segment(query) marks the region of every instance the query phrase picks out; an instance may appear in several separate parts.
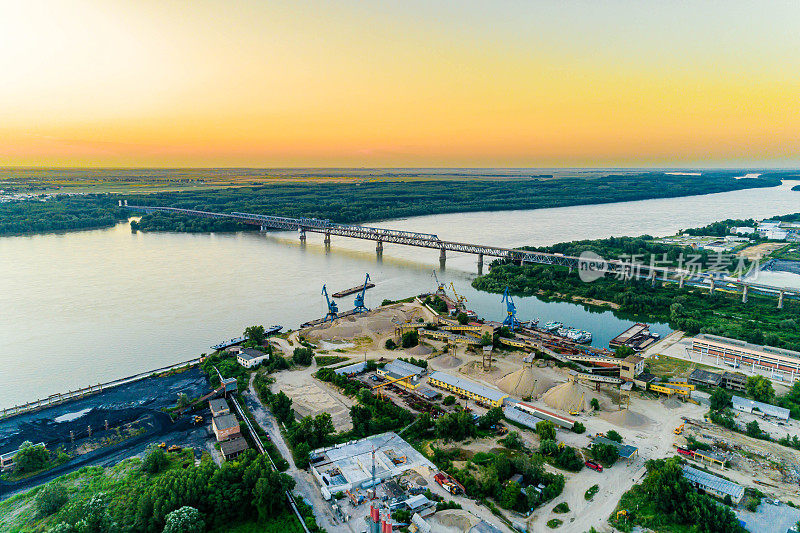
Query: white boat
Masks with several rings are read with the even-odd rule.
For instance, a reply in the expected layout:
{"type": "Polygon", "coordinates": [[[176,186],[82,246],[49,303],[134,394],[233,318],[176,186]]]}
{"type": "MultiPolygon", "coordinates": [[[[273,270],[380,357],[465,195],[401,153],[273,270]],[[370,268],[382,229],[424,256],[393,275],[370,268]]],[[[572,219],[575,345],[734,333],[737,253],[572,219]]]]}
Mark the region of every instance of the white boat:
{"type": "Polygon", "coordinates": [[[550,321],[552,322],[547,322],[544,327],[545,330],[549,331],[553,331],[558,330],[558,329],[563,327],[563,324],[559,322],[555,321],[550,321]]]}

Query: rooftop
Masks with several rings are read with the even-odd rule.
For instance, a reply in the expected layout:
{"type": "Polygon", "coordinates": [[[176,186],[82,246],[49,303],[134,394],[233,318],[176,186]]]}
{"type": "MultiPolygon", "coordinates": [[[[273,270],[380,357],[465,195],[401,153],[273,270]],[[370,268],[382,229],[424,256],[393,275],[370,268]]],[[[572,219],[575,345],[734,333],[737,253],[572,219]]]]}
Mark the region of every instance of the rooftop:
{"type": "Polygon", "coordinates": [[[223,430],[230,429],[235,427],[239,427],[239,423],[235,416],[231,414],[228,414],[212,418],[215,426],[218,430],[223,430]]]}
{"type": "Polygon", "coordinates": [[[757,410],[767,415],[786,420],[789,418],[790,413],[789,409],[751,400],[740,396],[732,396],[732,403],[734,408],[747,411],[757,410]]]}
{"type": "Polygon", "coordinates": [[[734,501],[740,501],[744,494],[745,489],[742,486],[722,478],[687,465],[683,466],[683,474],[686,479],[692,482],[711,489],[722,494],[729,494],[734,501]]]}
{"type": "Polygon", "coordinates": [[[717,385],[721,382],[722,378],[721,374],[708,371],[700,369],[696,369],[692,371],[689,377],[690,379],[713,385],[717,385]]]}
{"type": "Polygon", "coordinates": [[[430,378],[443,382],[453,387],[468,391],[478,396],[497,402],[501,401],[508,396],[508,394],[486,387],[465,379],[450,375],[444,372],[436,371],[431,374],[430,378]]]}
{"type": "Polygon", "coordinates": [[[641,357],[636,355],[629,355],[623,359],[623,362],[635,364],[637,364],[645,360],[641,357]]]}
{"type": "Polygon", "coordinates": [[[602,436],[594,437],[593,444],[598,444],[596,443],[611,445],[615,446],[618,450],[618,453],[621,458],[627,459],[633,456],[637,452],[638,448],[630,445],[627,445],[614,441],[602,436]]]}
{"type": "Polygon", "coordinates": [[[356,374],[362,372],[366,369],[367,363],[362,361],[357,363],[351,364],[340,368],[334,369],[334,373],[338,375],[348,374],[356,374]]]}
{"type": "Polygon", "coordinates": [[[223,455],[227,457],[227,456],[247,450],[249,447],[245,439],[241,437],[222,442],[220,445],[223,455]]]}
{"type": "Polygon", "coordinates": [[[763,345],[758,345],[739,340],[708,334],[702,334],[695,335],[694,339],[703,341],[707,341],[725,344],[747,350],[755,351],[793,358],[800,359],[800,352],[763,345]]]}
{"type": "Polygon", "coordinates": [[[412,375],[416,375],[418,376],[425,372],[425,369],[416,365],[397,359],[394,360],[384,366],[383,370],[397,375],[401,377],[412,375]]]}
{"type": "Polygon", "coordinates": [[[229,406],[226,400],[222,398],[216,398],[218,399],[213,399],[209,401],[209,406],[212,412],[218,412],[222,410],[229,410],[229,406]]]}
{"type": "Polygon", "coordinates": [[[259,350],[251,348],[243,348],[237,356],[241,358],[247,360],[252,360],[261,358],[268,357],[268,354],[259,350]]]}

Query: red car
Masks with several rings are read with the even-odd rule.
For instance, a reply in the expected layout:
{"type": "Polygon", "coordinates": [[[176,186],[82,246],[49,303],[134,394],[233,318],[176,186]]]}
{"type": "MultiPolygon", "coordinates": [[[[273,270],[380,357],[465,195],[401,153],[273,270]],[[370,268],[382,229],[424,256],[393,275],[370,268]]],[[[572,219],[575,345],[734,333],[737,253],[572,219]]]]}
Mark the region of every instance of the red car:
{"type": "Polygon", "coordinates": [[[603,471],[603,467],[599,464],[592,461],[585,461],[585,466],[594,470],[598,472],[602,472],[603,471]]]}

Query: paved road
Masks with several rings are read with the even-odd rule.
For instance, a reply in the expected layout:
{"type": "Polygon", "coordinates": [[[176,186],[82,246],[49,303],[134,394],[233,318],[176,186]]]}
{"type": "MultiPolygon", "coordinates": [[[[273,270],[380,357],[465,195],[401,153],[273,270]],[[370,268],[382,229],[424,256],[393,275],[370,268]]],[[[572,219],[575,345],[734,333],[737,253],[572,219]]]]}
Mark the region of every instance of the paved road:
{"type": "Polygon", "coordinates": [[[312,476],[307,472],[296,467],[291,453],[281,433],[277,421],[270,411],[266,409],[258,398],[253,387],[254,373],[250,380],[249,388],[242,393],[246,404],[256,421],[269,435],[281,454],[288,462],[290,466],[286,473],[295,480],[296,484],[293,494],[300,496],[312,505],[316,521],[319,526],[330,532],[343,531],[350,531],[347,527],[342,525],[334,519],[328,503],[322,497],[316,486],[312,476]]]}

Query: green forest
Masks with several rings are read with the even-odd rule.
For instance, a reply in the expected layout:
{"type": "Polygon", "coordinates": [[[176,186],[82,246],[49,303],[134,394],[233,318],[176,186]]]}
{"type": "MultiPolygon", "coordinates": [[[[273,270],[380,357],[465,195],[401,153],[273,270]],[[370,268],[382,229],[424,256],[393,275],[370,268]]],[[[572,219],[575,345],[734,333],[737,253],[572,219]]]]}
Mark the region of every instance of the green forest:
{"type": "Polygon", "coordinates": [[[472,284],[476,289],[501,294],[507,285],[513,294],[525,296],[537,296],[542,299],[571,300],[575,297],[609,302],[619,307],[613,312],[625,318],[635,318],[647,321],[668,322],[672,329],[684,331],[689,334],[708,333],[800,351],[800,302],[786,299],[782,310],[777,309],[776,298],[757,296],[752,292],[747,303],[741,303],[741,295],[718,290],[712,295],[707,289],[690,287],[680,288],[677,283],[657,284],[655,288],[646,280],[620,280],[610,276],[588,283],[581,281],[576,272],[570,273],[567,268],[539,265],[519,265],[495,263],[487,275],[476,278],[472,284]]]}
{"type": "MultiPolygon", "coordinates": [[[[702,177],[669,175],[663,172],[555,178],[403,181],[358,181],[315,183],[285,182],[248,187],[175,192],[157,192],[146,194],[58,195],[44,201],[32,200],[0,203],[0,235],[105,227],[132,214],[116,207],[119,199],[127,199],[129,203],[227,212],[236,211],[295,217],[313,217],[351,223],[420,215],[475,211],[491,211],[568,206],[694,195],[780,185],[780,175],[735,180],[736,171],[706,172],[702,177]]],[[[170,215],[144,215],[134,229],[149,231],[182,231],[186,232],[231,231],[257,228],[225,221],[170,215]]]]}

